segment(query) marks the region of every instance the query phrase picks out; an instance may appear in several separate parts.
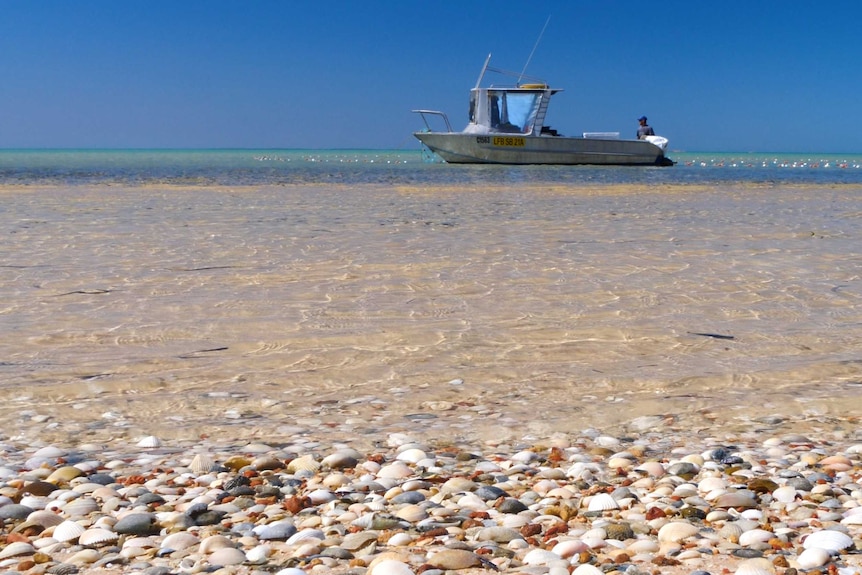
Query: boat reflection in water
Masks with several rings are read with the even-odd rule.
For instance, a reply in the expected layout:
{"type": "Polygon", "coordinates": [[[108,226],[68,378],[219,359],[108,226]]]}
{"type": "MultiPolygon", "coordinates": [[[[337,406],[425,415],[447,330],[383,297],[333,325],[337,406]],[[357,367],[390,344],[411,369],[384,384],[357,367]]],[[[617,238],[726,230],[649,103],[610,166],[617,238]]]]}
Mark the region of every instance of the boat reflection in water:
{"type": "Polygon", "coordinates": [[[618,132],[588,132],[579,137],[563,136],[545,124],[551,97],[561,91],[542,83],[528,83],[507,87],[481,87],[486,71],[507,72],[489,67],[489,54],[475,87],[471,90],[469,123],[462,132],[454,132],[446,114],[440,111],[423,109],[414,111],[422,116],[427,129],[414,133],[415,137],[448,163],[546,164],[655,165],[663,166],[673,165],[673,161],[665,156],[668,140],[660,136],[648,136],[644,139],[620,139],[618,132]],[[429,116],[441,116],[446,126],[446,131],[433,131],[428,120],[429,116]]]}

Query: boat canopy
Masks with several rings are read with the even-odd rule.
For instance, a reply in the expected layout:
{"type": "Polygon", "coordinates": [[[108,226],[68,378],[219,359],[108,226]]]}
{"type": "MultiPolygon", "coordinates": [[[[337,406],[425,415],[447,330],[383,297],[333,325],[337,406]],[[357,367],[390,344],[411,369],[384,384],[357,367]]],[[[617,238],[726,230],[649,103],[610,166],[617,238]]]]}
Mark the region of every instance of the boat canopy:
{"type": "Polygon", "coordinates": [[[506,133],[527,134],[540,133],[551,95],[559,90],[552,90],[543,84],[533,84],[520,87],[493,88],[473,88],[470,96],[469,123],[463,132],[475,134],[506,133]]]}

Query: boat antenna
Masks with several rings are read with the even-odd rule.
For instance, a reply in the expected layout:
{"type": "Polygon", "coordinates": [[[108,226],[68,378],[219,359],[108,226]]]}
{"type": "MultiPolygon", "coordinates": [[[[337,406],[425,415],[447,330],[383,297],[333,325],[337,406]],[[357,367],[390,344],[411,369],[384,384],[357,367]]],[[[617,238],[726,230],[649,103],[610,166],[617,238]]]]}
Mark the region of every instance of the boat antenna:
{"type": "Polygon", "coordinates": [[[476,84],[475,89],[478,89],[480,86],[484,76],[488,68],[489,63],[491,58],[490,52],[487,57],[483,66],[476,84]]]}
{"type": "Polygon", "coordinates": [[[520,84],[523,77],[538,46],[549,23],[552,16],[549,15],[542,29],[532,50],[519,77],[517,83],[520,84]]]}

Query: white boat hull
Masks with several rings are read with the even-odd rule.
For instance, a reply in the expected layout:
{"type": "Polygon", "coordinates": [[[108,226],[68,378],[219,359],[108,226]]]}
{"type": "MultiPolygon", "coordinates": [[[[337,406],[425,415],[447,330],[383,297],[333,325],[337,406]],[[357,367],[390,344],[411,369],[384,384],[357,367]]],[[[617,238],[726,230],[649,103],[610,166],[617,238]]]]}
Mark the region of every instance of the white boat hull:
{"type": "Polygon", "coordinates": [[[672,161],[666,158],[661,148],[645,140],[632,140],[566,137],[558,136],[526,136],[514,134],[494,134],[482,135],[459,133],[429,132],[415,132],[414,136],[448,163],[542,164],[573,165],[672,165],[672,161]]]}

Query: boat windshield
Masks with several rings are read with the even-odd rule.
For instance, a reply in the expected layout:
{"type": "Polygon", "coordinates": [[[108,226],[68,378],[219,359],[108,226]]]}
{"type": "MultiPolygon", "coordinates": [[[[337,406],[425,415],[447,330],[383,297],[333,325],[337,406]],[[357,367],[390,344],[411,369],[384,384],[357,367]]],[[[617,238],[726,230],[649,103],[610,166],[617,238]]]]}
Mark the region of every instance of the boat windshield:
{"type": "Polygon", "coordinates": [[[492,130],[501,132],[524,133],[531,133],[537,113],[541,92],[518,92],[499,90],[488,90],[490,122],[492,130]]]}

